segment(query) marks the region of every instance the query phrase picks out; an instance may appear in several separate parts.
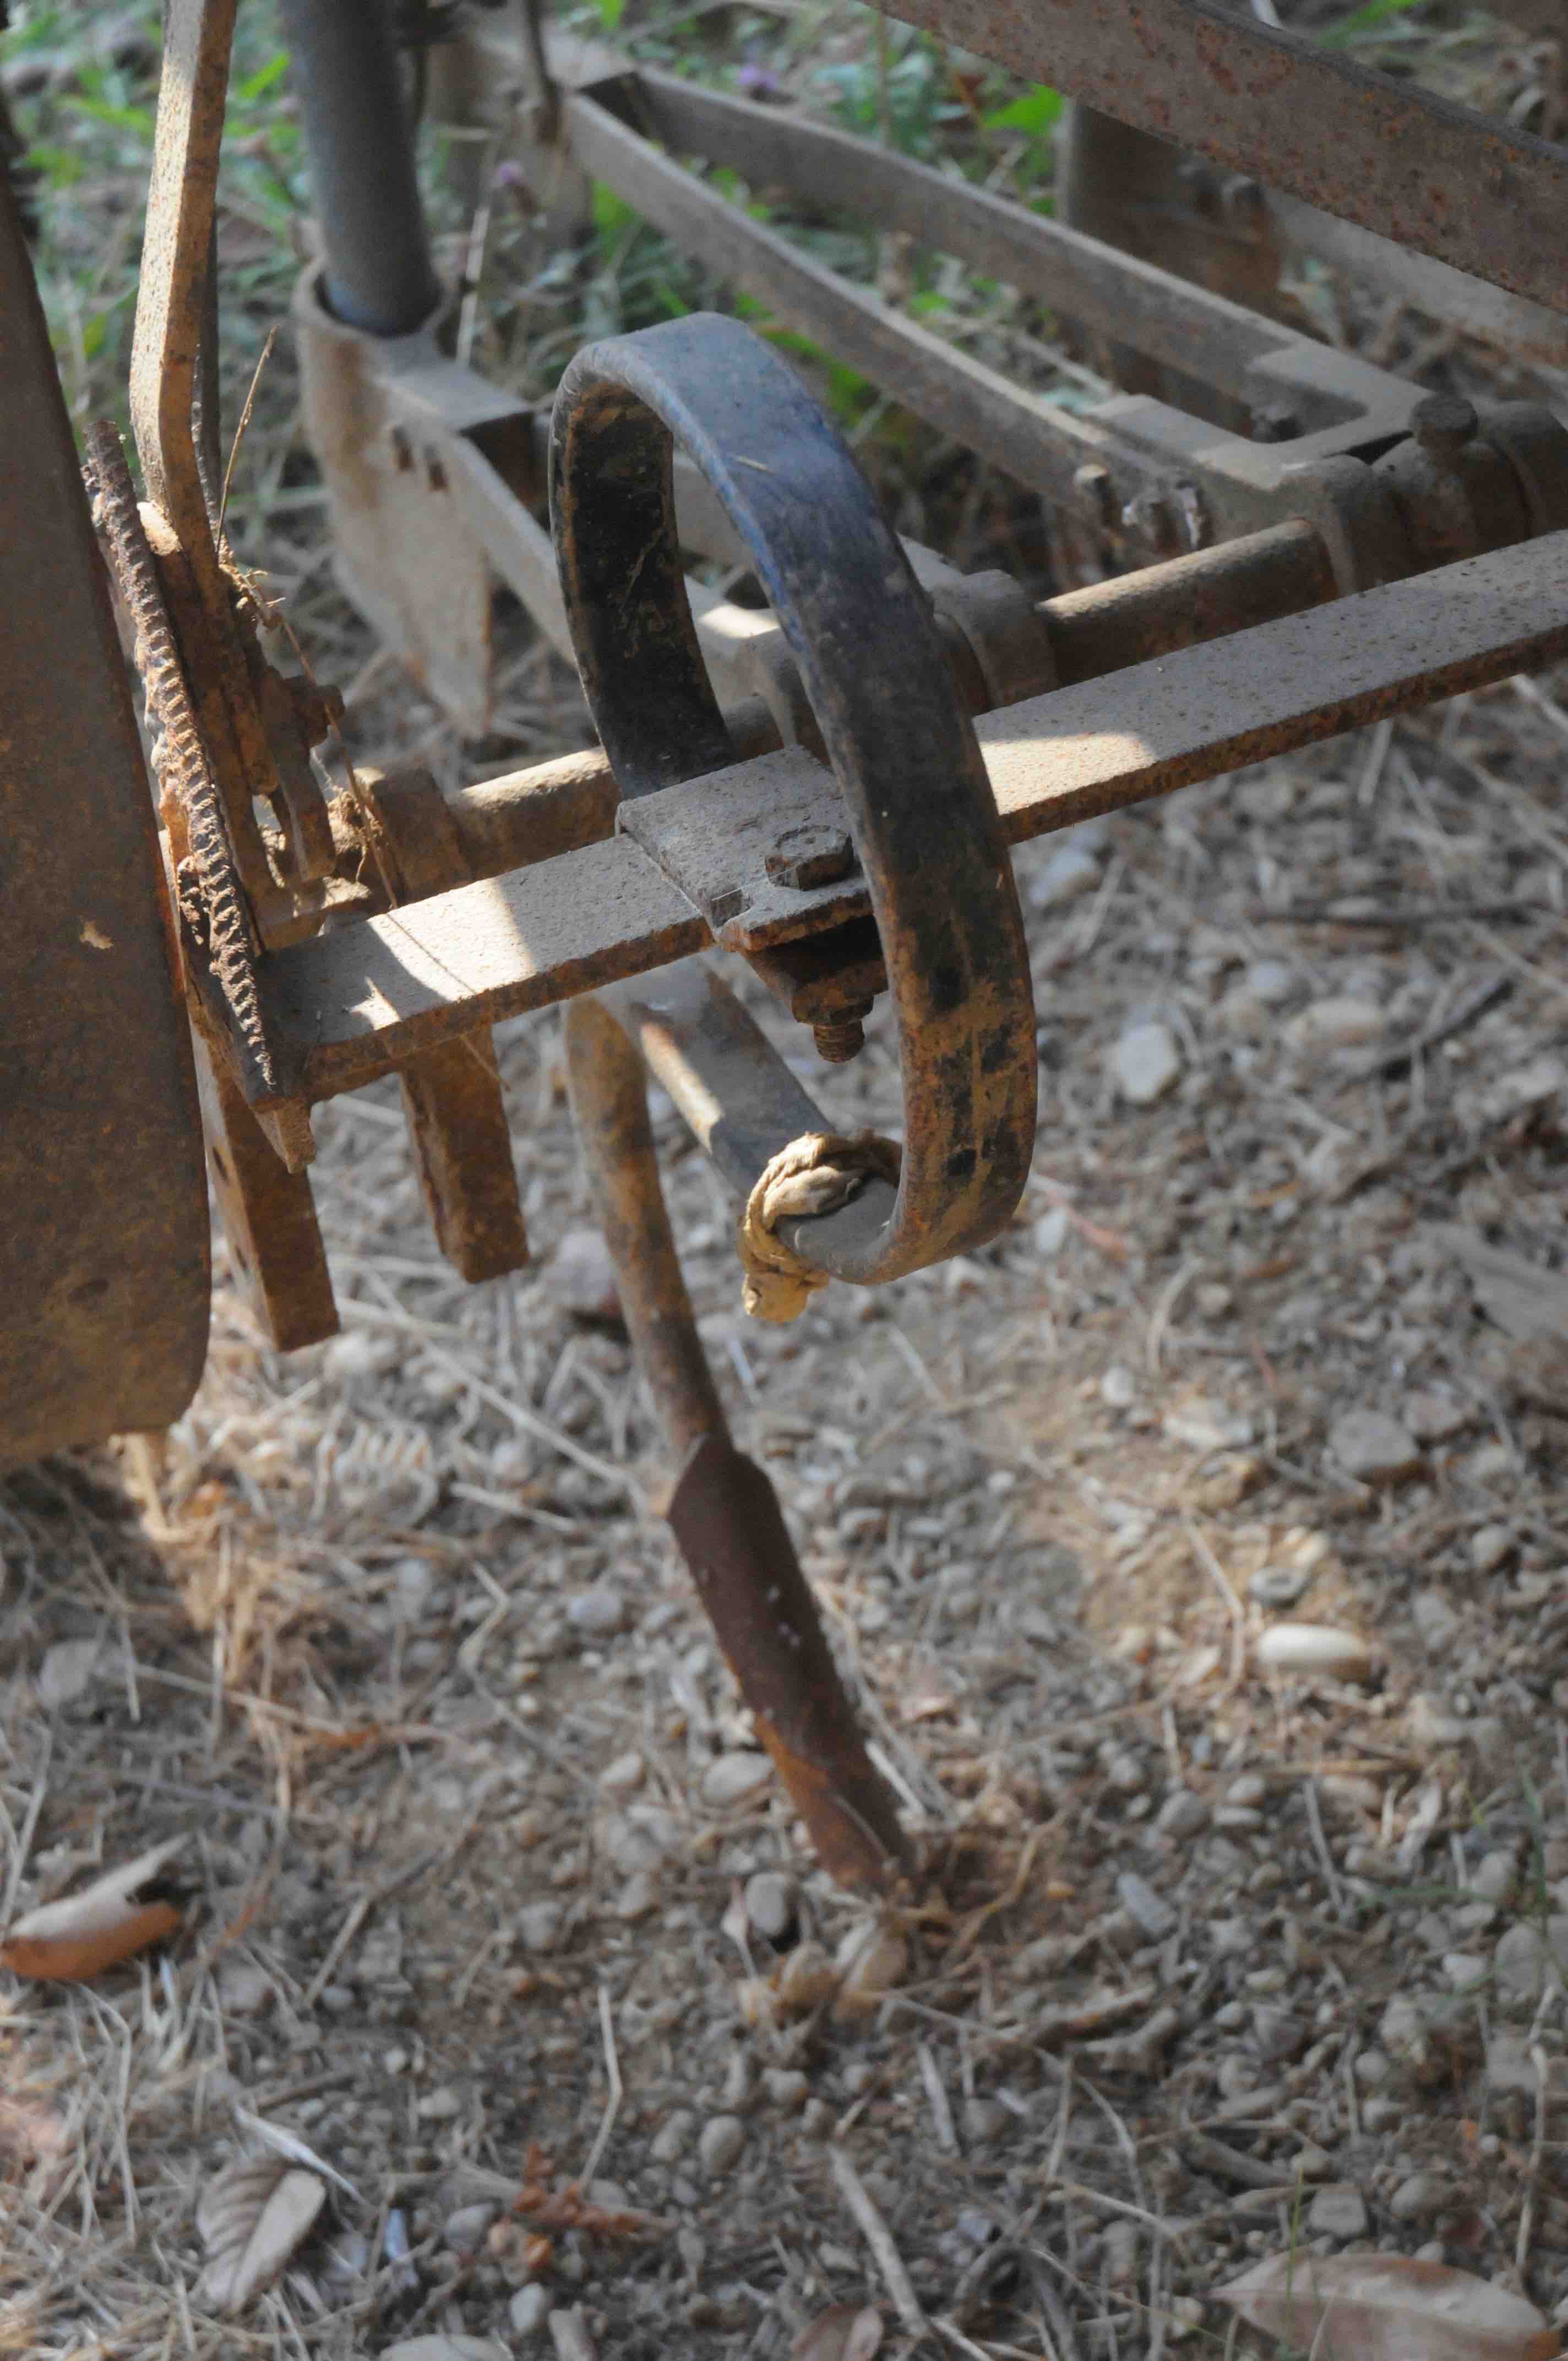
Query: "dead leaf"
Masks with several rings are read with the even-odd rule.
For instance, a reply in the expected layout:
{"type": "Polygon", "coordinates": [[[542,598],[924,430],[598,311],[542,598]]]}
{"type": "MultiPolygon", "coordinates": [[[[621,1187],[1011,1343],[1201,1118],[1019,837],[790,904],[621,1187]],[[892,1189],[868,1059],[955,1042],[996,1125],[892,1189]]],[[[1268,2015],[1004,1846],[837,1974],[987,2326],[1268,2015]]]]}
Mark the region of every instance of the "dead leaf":
{"type": "Polygon", "coordinates": [[[1364,2254],[1321,2257],[1300,2252],[1275,2256],[1213,2294],[1254,2326],[1303,2352],[1311,2349],[1329,2361],[1554,2361],[1560,2340],[1538,2309],[1515,2293],[1446,2265],[1400,2256],[1364,2254]]]}
{"type": "Polygon", "coordinates": [[[16,1921],[0,1950],[0,1964],[23,1976],[61,1982],[82,1982],[153,1944],[171,1938],[181,1923],[182,1908],[162,1870],[186,1845],[184,1835],[154,1848],[122,1867],[106,1873],[79,1894],[41,1906],[16,1921]]]}
{"type": "Polygon", "coordinates": [[[876,2308],[847,2304],[835,2306],[817,2316],[795,2339],[790,2349],[793,2361],[872,2361],[882,2346],[884,2329],[883,2316],[876,2308]]]}
{"type": "Polygon", "coordinates": [[[231,2164],[209,2183],[197,2210],[197,2229],[209,2256],[202,2289],[207,2301],[221,2312],[236,2312],[276,2277],[309,2233],[326,2198],[325,2184],[313,2174],[269,2158],[231,2164]]]}

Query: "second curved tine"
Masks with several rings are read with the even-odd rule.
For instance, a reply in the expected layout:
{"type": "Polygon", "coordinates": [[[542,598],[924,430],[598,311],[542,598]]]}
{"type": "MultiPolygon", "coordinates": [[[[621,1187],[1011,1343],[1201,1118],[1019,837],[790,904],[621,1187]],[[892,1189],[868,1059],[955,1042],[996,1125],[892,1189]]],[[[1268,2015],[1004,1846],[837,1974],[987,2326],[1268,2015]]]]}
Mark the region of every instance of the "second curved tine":
{"type": "Polygon", "coordinates": [[[726,765],[732,758],[684,596],[671,489],[672,445],[695,461],[729,515],[790,646],[828,748],[880,930],[898,1038],[905,1105],[903,1176],[889,1217],[875,1235],[824,1246],[824,1269],[861,1284],[880,1283],[985,1242],[1009,1219],[1024,1187],[1033,1147],[1036,1082],[1032,980],[1013,873],[977,741],[908,561],[852,455],[803,385],[763,341],[733,320],[700,313],[579,351],[562,379],[551,424],[551,521],[585,695],[627,798],[623,824],[640,835],[640,800],[726,765]]]}
{"type": "Polygon", "coordinates": [[[706,1611],[773,1762],[827,1870],[844,1885],[878,1892],[891,1886],[910,1861],[892,1794],[872,1763],[770,1481],[763,1470],[734,1446],[696,1324],[663,1201],[649,1118],[643,1063],[633,1040],[604,1001],[586,995],[566,1009],[565,1033],[570,1097],[639,1369],[653,1399],[678,1475],[666,1513],[706,1611]]]}

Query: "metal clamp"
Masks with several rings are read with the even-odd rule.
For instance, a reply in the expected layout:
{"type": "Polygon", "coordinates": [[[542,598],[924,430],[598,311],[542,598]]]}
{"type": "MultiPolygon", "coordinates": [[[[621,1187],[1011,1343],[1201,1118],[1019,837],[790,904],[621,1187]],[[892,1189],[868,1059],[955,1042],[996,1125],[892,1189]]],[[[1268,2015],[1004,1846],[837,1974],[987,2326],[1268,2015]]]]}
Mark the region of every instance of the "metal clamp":
{"type": "Polygon", "coordinates": [[[659,793],[729,764],[733,752],[705,669],[680,576],[672,483],[674,445],[693,459],[728,511],[793,653],[829,758],[882,939],[899,1044],[906,1124],[902,1183],[884,1214],[869,1187],[822,1240],[821,1268],[863,1285],[883,1282],[989,1239],[1011,1215],[1025,1180],[1035,1132],[1036,1070],[1032,989],[1020,910],[977,741],[909,562],[845,446],[795,377],[758,338],[732,320],[700,314],[584,349],[569,367],[557,395],[551,436],[552,518],[565,598],[586,696],[625,797],[620,821],[680,883],[680,850],[657,829],[659,793]]]}

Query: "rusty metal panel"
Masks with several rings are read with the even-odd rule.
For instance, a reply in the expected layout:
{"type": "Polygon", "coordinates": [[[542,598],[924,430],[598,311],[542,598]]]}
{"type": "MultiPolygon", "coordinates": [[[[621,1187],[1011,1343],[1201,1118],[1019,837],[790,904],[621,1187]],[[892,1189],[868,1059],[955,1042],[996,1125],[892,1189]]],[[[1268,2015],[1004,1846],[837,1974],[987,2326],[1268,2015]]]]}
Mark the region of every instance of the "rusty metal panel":
{"type": "Polygon", "coordinates": [[[0,181],[0,1466],[123,1429],[165,1425],[181,1412],[198,1382],[206,1344],[209,1232],[194,1079],[147,775],[79,467],[13,199],[0,181]]]}
{"type": "Polygon", "coordinates": [[[1205,0],[1123,0],[1112,10],[1100,0],[897,0],[897,16],[1140,127],[1409,247],[1562,312],[1568,311],[1568,150],[1367,70],[1336,53],[1205,0]]]}

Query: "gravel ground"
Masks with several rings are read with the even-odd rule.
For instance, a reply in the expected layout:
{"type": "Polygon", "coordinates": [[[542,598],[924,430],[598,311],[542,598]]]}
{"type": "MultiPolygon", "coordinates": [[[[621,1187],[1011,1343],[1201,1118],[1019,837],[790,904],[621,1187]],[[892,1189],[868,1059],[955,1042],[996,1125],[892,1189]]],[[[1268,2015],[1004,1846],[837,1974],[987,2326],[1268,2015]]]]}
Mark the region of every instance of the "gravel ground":
{"type": "MultiPolygon", "coordinates": [[[[840,2357],[857,2309],[879,2307],[891,2349],[1089,2360],[1222,2346],[1214,2289],[1271,2254],[1426,2256],[1514,2289],[1568,2323],[1564,1974],[1568,1970],[1568,1272],[1562,1268],[1568,979],[1562,944],[1568,679],[1516,682],[1033,847],[1017,863],[1034,941],[1043,1093],[1035,1175],[1013,1228],[986,1251],[869,1298],[834,1288],[787,1331],[742,1317],[728,1202],[666,1106],[657,1124],[685,1264],[739,1443],[766,1461],[923,1867],[897,1905],[870,1915],[815,1872],[655,1513],[666,1477],[588,1223],[553,1016],[498,1037],[535,1267],[471,1291],[441,1263],[422,1218],[395,1093],[381,1086],[322,1110],[316,1184],[344,1332],[285,1361],[260,1345],[218,1257],[212,1358],[200,1397],[168,1438],[50,1463],[1,1486],[0,1776],[8,1917],[181,1832],[191,1903],[170,1950],[74,1988],[5,1979],[0,2352],[114,2356],[377,2355],[422,2334],[437,2354],[783,2356],[813,2321],[812,2361],[840,2357]],[[221,2316],[196,2217],[226,2165],[264,2157],[326,2185],[325,2202],[274,2283],[221,2316]]],[[[323,667],[355,687],[359,747],[475,768],[334,602],[307,512],[284,549],[323,667]]],[[[581,730],[569,681],[512,626],[493,767],[581,730]]],[[[756,1012],[838,1120],[897,1127],[898,1081],[883,1029],[841,1071],[761,1005],[756,1012]]]]}

